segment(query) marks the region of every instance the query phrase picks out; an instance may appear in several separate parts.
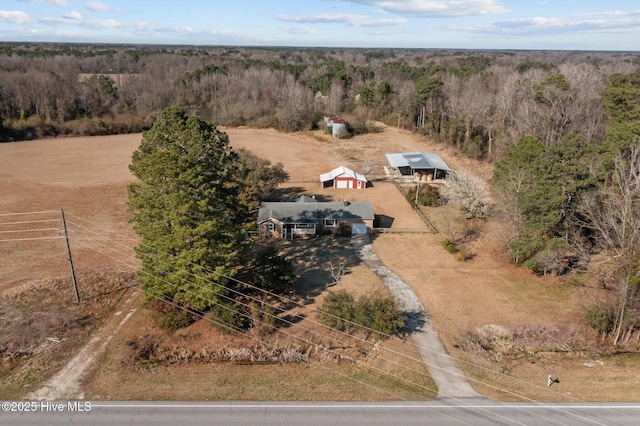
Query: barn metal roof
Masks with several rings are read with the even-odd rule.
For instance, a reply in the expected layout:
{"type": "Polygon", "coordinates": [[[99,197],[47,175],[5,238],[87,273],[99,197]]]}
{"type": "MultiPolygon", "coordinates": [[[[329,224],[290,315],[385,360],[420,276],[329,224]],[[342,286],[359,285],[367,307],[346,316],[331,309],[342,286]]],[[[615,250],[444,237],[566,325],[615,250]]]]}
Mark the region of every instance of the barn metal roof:
{"type": "Polygon", "coordinates": [[[334,169],[330,172],[320,175],[320,179],[323,183],[328,181],[333,180],[337,177],[342,176],[347,176],[364,182],[368,182],[367,181],[366,177],[362,174],[356,172],[344,166],[341,166],[334,169]]]}
{"type": "Polygon", "coordinates": [[[369,202],[318,202],[314,200],[313,202],[263,202],[259,208],[258,219],[258,224],[270,219],[274,219],[286,224],[309,224],[318,223],[319,219],[374,219],[373,205],[369,202]]]}
{"type": "Polygon", "coordinates": [[[410,152],[408,153],[389,153],[385,154],[388,162],[393,168],[405,167],[409,167],[412,169],[436,169],[440,170],[451,171],[449,167],[439,155],[435,153],[425,152],[410,152]]]}

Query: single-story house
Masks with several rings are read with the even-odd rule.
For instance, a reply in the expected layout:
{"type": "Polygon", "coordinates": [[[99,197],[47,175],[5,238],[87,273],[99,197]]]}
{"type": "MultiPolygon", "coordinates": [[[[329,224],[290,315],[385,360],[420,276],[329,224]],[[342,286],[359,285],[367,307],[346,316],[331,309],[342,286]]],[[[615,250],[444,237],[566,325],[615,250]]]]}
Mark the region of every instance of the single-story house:
{"type": "Polygon", "coordinates": [[[347,167],[341,166],[327,173],[321,175],[320,180],[323,188],[331,186],[335,188],[364,189],[367,185],[367,179],[363,174],[357,173],[347,167]]]}
{"type": "Polygon", "coordinates": [[[428,180],[437,179],[442,179],[446,178],[447,174],[452,171],[450,168],[438,154],[427,152],[410,152],[408,153],[389,153],[385,154],[389,165],[394,173],[396,169],[402,175],[414,176],[428,180]]]}
{"type": "Polygon", "coordinates": [[[331,133],[333,138],[339,138],[344,137],[348,135],[348,122],[340,116],[330,114],[323,117],[327,127],[331,129],[331,133]]]}
{"type": "Polygon", "coordinates": [[[374,219],[373,208],[371,202],[350,202],[345,200],[337,202],[318,202],[315,198],[303,195],[293,202],[262,202],[259,208],[258,219],[258,232],[261,237],[270,238],[292,239],[298,236],[308,236],[317,235],[325,231],[335,232],[343,222],[351,226],[352,234],[363,234],[372,232],[374,219]]]}

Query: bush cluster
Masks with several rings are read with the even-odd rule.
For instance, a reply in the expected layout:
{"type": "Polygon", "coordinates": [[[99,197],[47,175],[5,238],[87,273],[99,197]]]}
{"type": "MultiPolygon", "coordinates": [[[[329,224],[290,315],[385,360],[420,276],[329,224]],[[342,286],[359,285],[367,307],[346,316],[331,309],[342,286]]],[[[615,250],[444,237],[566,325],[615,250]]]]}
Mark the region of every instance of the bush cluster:
{"type": "Polygon", "coordinates": [[[322,303],[318,319],[321,323],[332,328],[349,333],[362,332],[367,338],[373,335],[377,338],[401,333],[405,327],[402,313],[391,298],[374,295],[364,295],[356,300],[354,295],[344,290],[329,293],[322,303]]]}
{"type": "MultiPolygon", "coordinates": [[[[418,203],[421,205],[431,207],[439,207],[442,203],[442,198],[439,189],[435,186],[427,184],[425,185],[421,185],[418,196],[418,203]]],[[[409,202],[413,204],[416,199],[416,188],[412,188],[407,191],[406,197],[409,202]]]]}

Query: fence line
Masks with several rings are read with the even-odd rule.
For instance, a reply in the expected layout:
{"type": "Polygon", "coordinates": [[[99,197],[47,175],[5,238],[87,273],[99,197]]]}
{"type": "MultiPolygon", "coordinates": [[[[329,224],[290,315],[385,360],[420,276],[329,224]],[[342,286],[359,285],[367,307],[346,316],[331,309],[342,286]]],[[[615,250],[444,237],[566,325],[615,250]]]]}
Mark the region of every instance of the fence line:
{"type": "MultiPolygon", "coordinates": [[[[285,181],[291,183],[306,183],[315,182],[320,183],[319,177],[312,177],[314,178],[306,177],[300,178],[290,178],[285,181]]],[[[367,180],[371,182],[378,181],[384,181],[391,180],[391,177],[387,175],[368,175],[367,180]]]]}
{"type": "Polygon", "coordinates": [[[437,234],[439,232],[437,229],[423,212],[420,210],[418,206],[408,199],[406,190],[395,180],[393,180],[395,185],[404,197],[407,202],[412,206],[414,210],[425,224],[429,228],[433,234],[437,234]]]}
{"type": "Polygon", "coordinates": [[[319,178],[290,178],[285,182],[294,183],[306,183],[315,182],[320,183],[320,182],[319,178]]]}
{"type": "Polygon", "coordinates": [[[373,228],[373,233],[379,234],[392,233],[426,233],[430,232],[429,230],[422,228],[373,228]]]}

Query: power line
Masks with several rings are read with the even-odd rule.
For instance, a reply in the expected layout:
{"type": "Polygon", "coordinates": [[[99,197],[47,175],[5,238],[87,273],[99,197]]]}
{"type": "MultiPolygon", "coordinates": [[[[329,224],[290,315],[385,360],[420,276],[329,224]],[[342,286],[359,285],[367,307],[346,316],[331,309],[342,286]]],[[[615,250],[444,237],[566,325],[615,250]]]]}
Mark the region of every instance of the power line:
{"type": "MultiPolygon", "coordinates": [[[[156,276],[147,271],[139,270],[139,272],[156,278],[169,285],[182,290],[196,297],[227,310],[236,311],[231,308],[176,284],[172,282],[156,276]]],[[[294,335],[276,327],[276,326],[252,317],[248,314],[244,313],[240,313],[240,315],[270,328],[287,336],[313,346],[320,346],[316,342],[294,335]]],[[[383,374],[389,375],[408,384],[424,388],[424,386],[385,372],[377,367],[369,366],[369,367],[378,371],[383,374]]],[[[338,353],[331,349],[325,349],[329,352],[337,356],[345,358],[357,364],[362,362],[352,358],[338,353]]],[[[302,327],[292,322],[284,320],[286,324],[312,332],[312,330],[302,327]]],[[[118,260],[103,252],[93,249],[93,250],[114,260],[118,260]]],[[[149,295],[163,301],[167,300],[151,293],[149,295]]],[[[234,327],[232,330],[242,335],[240,328],[234,327]]],[[[230,301],[236,301],[234,299],[221,295],[219,296],[230,301]]],[[[184,278],[182,281],[199,286],[195,283],[184,278]]],[[[189,309],[183,308],[188,312],[198,315],[198,313],[189,309]]],[[[425,388],[425,389],[437,394],[436,389],[425,388]]],[[[249,305],[239,302],[238,304],[245,307],[249,307],[249,305]]],[[[81,244],[87,248],[92,249],[92,248],[84,244],[81,244]]],[[[260,341],[268,346],[266,341],[260,341]]]]}
{"type": "MultiPolygon", "coordinates": [[[[163,282],[203,300],[209,302],[229,310],[229,308],[201,295],[165,279],[156,276],[147,271],[141,270],[139,272],[156,278],[163,282]]],[[[290,321],[280,318],[275,315],[264,312],[262,313],[288,325],[300,328],[313,334],[319,334],[318,332],[301,326],[290,321]]],[[[223,295],[218,295],[220,297],[237,304],[246,308],[252,308],[249,304],[237,301],[237,300],[231,297],[223,295]]],[[[244,313],[239,314],[249,320],[255,320],[255,321],[268,326],[279,332],[278,328],[263,321],[256,320],[249,315],[244,313]]],[[[193,285],[197,288],[203,289],[203,287],[192,281],[182,277],[181,281],[193,285]]],[[[205,281],[230,290],[229,288],[224,287],[220,284],[206,279],[205,281]]],[[[244,295],[245,296],[255,302],[261,302],[261,300],[244,295]]],[[[352,337],[352,336],[334,329],[330,329],[344,335],[347,337],[352,337]]],[[[321,337],[326,337],[335,341],[335,339],[321,334],[321,337]]],[[[182,271],[185,271],[191,275],[195,275],[181,268],[178,268],[182,271]]],[[[239,295],[243,295],[242,293],[235,291],[231,291],[239,295]]],[[[281,310],[270,304],[266,304],[276,309],[281,310]]],[[[106,253],[102,252],[100,254],[107,255],[106,253]]],[[[88,246],[83,244],[87,248],[91,248],[88,246]]],[[[115,258],[108,256],[113,259],[116,260],[115,258]]],[[[165,261],[163,264],[167,264],[165,261]]],[[[329,327],[324,327],[329,329],[329,327]]]]}
{"type": "Polygon", "coordinates": [[[58,219],[49,219],[45,220],[41,220],[27,221],[7,222],[0,222],[0,225],[5,226],[5,225],[26,224],[38,223],[55,222],[60,222],[60,220],[58,219]]]}
{"type": "MultiPolygon", "coordinates": [[[[313,342],[284,331],[268,323],[257,320],[256,322],[258,322],[288,336],[298,340],[301,340],[305,343],[317,346],[317,344],[313,342]]],[[[381,374],[385,375],[386,374],[399,380],[420,387],[425,388],[425,390],[429,390],[437,394],[436,389],[431,389],[419,384],[411,382],[401,377],[388,373],[383,370],[378,369],[374,367],[374,369],[380,370],[381,374]]],[[[197,297],[210,302],[225,309],[230,310],[231,308],[220,304],[205,297],[187,290],[186,291],[197,297]]],[[[538,404],[544,406],[542,403],[498,388],[488,384],[483,384],[486,386],[491,387],[497,390],[500,390],[506,393],[510,393],[515,396],[519,396],[521,398],[538,404]]],[[[567,412],[567,415],[577,417],[587,422],[590,422],[603,426],[605,426],[599,423],[572,413],[567,412]]],[[[487,412],[495,416],[501,417],[506,420],[522,424],[520,423],[485,409],[477,408],[487,412]]],[[[176,288],[184,290],[185,288],[161,278],[160,280],[176,288]]],[[[396,397],[395,394],[389,392],[383,389],[367,383],[366,384],[396,397]]],[[[357,364],[363,364],[362,362],[348,357],[345,357],[357,364]]],[[[148,272],[140,270],[142,273],[158,278],[158,277],[148,272]]],[[[114,258],[98,250],[92,249],[102,254],[115,260],[114,258]]],[[[150,297],[154,297],[164,301],[163,299],[150,293],[150,297]]],[[[245,335],[240,329],[236,329],[235,332],[245,335]]],[[[461,402],[465,402],[464,400],[457,398],[450,398],[461,402]]],[[[294,327],[303,328],[296,324],[292,323],[290,324],[294,327]]],[[[194,282],[183,279],[183,280],[195,285],[198,287],[194,282]]],[[[328,369],[339,374],[345,374],[331,369],[328,369]]],[[[537,415],[535,416],[540,417],[546,420],[545,416],[537,415]]],[[[241,314],[249,319],[253,319],[246,315],[248,314],[241,314]]],[[[184,310],[194,313],[190,310],[184,308],[184,310]]],[[[329,350],[329,352],[335,353],[335,351],[329,350]]],[[[232,301],[235,299],[226,298],[232,301]]],[[[91,248],[86,245],[84,246],[91,249],[91,248]]],[[[263,343],[268,346],[267,342],[263,343]]],[[[366,365],[370,368],[373,366],[366,365]]],[[[405,400],[404,398],[400,398],[398,399],[405,400]]],[[[341,356],[341,354],[337,354],[336,355],[341,356]]],[[[328,368],[327,366],[322,368],[328,368]]],[[[352,377],[347,375],[346,377],[352,377]]]]}
{"type": "Polygon", "coordinates": [[[56,236],[58,237],[39,237],[29,238],[9,239],[0,239],[0,242],[8,242],[27,241],[41,240],[58,239],[62,239],[65,237],[61,236],[56,236]]]}
{"type": "MultiPolygon", "coordinates": [[[[538,404],[543,405],[543,404],[539,402],[529,398],[514,393],[488,384],[475,379],[469,378],[470,380],[475,381],[485,386],[498,390],[502,392],[509,393],[520,398],[534,402],[538,404]]],[[[287,300],[291,301],[292,300],[274,294],[258,288],[248,283],[240,281],[231,277],[227,277],[222,274],[220,274],[215,271],[208,271],[210,272],[239,283],[242,283],[252,288],[255,288],[267,294],[273,295],[282,300],[287,300]]],[[[97,235],[106,240],[116,244],[121,245],[120,243],[102,235],[95,232],[89,230],[81,225],[77,224],[78,223],[73,223],[74,225],[93,233],[97,235]]],[[[471,365],[475,365],[476,367],[490,371],[490,372],[503,375],[507,377],[511,377],[505,375],[486,368],[487,367],[480,366],[472,363],[466,362],[471,365]]],[[[103,229],[107,229],[102,226],[96,224],[83,218],[73,215],[74,216],[86,222],[91,223],[103,229]]],[[[186,272],[196,277],[198,276],[193,273],[182,268],[177,268],[186,272]]],[[[162,251],[150,246],[146,245],[150,248],[162,254],[162,251]]],[[[170,282],[169,284],[178,288],[184,289],[170,282]]],[[[204,280],[217,285],[221,285],[221,284],[213,282],[209,280],[204,280]]],[[[188,282],[199,287],[196,283],[188,281],[183,279],[183,280],[188,282]]],[[[275,309],[281,310],[272,305],[266,304],[270,306],[275,309]]],[[[572,396],[572,399],[580,401],[581,400],[572,396]]],[[[533,385],[525,381],[519,380],[530,385],[533,385]]],[[[247,295],[240,293],[244,296],[250,298],[247,295]]],[[[129,238],[128,240],[133,240],[133,238],[129,238]]],[[[574,414],[568,413],[569,416],[574,414]]],[[[201,296],[196,295],[197,298],[201,296]]],[[[298,304],[297,302],[293,301],[294,303],[298,304]]],[[[188,263],[194,263],[186,261],[188,263]]],[[[171,266],[175,267],[175,265],[171,265],[171,266]]],[[[589,421],[591,420],[585,419],[583,419],[589,421]]],[[[415,346],[419,346],[417,345],[414,343],[415,346]]],[[[456,358],[451,357],[455,360],[456,358]]],[[[228,290],[233,290],[232,288],[228,290]]],[[[410,358],[414,360],[414,358],[410,358]]]]}
{"type": "Polygon", "coordinates": [[[12,230],[0,231],[0,234],[9,233],[23,233],[30,232],[51,231],[61,231],[61,229],[59,228],[40,228],[36,229],[32,229],[12,230]]]}
{"type": "MultiPolygon", "coordinates": [[[[509,379],[535,387],[545,391],[554,393],[565,398],[573,399],[577,401],[584,402],[578,398],[565,395],[552,389],[531,383],[521,379],[517,379],[495,370],[458,358],[446,354],[446,356],[452,359],[509,379]]],[[[291,303],[303,309],[310,309],[301,303],[278,294],[269,291],[232,277],[227,276],[216,271],[205,269],[206,272],[212,273],[234,282],[241,284],[282,301],[288,304],[291,303]]],[[[498,391],[511,394],[524,400],[528,398],[499,388],[469,377],[465,377],[469,380],[473,381],[498,391]]],[[[88,229],[74,222],[70,222],[74,225],[93,233],[116,244],[129,248],[131,248],[118,242],[112,240],[88,229]]],[[[337,333],[344,335],[349,336],[353,339],[360,340],[366,343],[366,340],[348,334],[337,330],[333,330],[337,333]]],[[[312,309],[312,312],[319,313],[330,316],[335,319],[339,317],[317,309],[312,309]]],[[[106,230],[103,226],[71,214],[73,216],[106,230]]],[[[391,352],[395,354],[415,361],[416,359],[404,354],[393,351],[391,352]]],[[[145,246],[160,253],[168,254],[147,244],[139,243],[145,246]]],[[[378,332],[369,328],[363,327],[369,331],[378,333],[388,338],[393,337],[387,334],[378,332]]],[[[243,293],[229,289],[239,295],[251,298],[243,293]]],[[[351,321],[344,321],[351,324],[362,328],[362,326],[351,321]]],[[[190,274],[196,276],[192,272],[188,271],[183,268],[177,268],[190,274]]],[[[280,309],[270,304],[269,306],[279,311],[280,309]]],[[[412,344],[416,347],[422,347],[418,344],[414,342],[412,344]]],[[[319,324],[319,325],[330,330],[332,328],[319,324]]],[[[145,256],[151,258],[149,254],[139,253],[145,256]]],[[[255,301],[262,302],[260,299],[251,299],[255,301]]],[[[433,366],[431,367],[442,369],[441,367],[433,366]]],[[[134,240],[132,237],[127,240],[134,240]]],[[[193,265],[193,262],[186,262],[193,265]]],[[[214,284],[220,285],[218,282],[214,284]]]]}
{"type": "Polygon", "coordinates": [[[29,215],[42,214],[46,214],[59,213],[59,210],[50,210],[48,211],[25,212],[7,213],[4,213],[0,214],[0,217],[7,216],[12,216],[29,215]]]}
{"type": "MultiPolygon", "coordinates": [[[[305,309],[309,309],[304,305],[296,301],[266,290],[248,283],[205,268],[205,272],[210,272],[229,280],[243,285],[278,299],[284,302],[294,304],[299,307],[305,309]]],[[[310,320],[312,323],[320,325],[324,328],[329,329],[337,333],[365,343],[369,343],[366,340],[326,326],[310,320]]],[[[106,240],[125,247],[130,248],[86,228],[74,222],[68,222],[71,224],[101,237],[106,240]]],[[[262,300],[254,298],[236,290],[231,288],[227,288],[231,291],[237,294],[248,298],[256,302],[262,302],[262,300]]],[[[313,309],[312,312],[328,315],[334,318],[339,318],[336,316],[331,314],[317,309],[313,309]]],[[[409,358],[414,361],[423,361],[418,359],[410,357],[405,354],[393,351],[394,354],[409,358]]],[[[156,248],[145,244],[142,244],[160,253],[168,254],[156,248]]],[[[176,268],[185,272],[193,276],[197,276],[194,273],[183,268],[176,268]]],[[[506,391],[494,387],[488,384],[484,383],[478,381],[479,383],[489,387],[492,387],[496,390],[506,391]]],[[[267,304],[271,307],[277,310],[281,311],[283,310],[271,304],[267,304]]],[[[385,337],[390,338],[394,336],[383,333],[378,333],[385,337]]],[[[222,285],[207,279],[204,280],[216,285],[222,285]]],[[[353,325],[362,326],[350,321],[345,321],[353,325]]],[[[138,253],[150,258],[152,257],[148,254],[138,253]]],[[[376,330],[366,328],[368,331],[377,332],[376,330]]],[[[470,364],[480,368],[484,367],[471,363],[470,364]]],[[[524,399],[526,398],[513,393],[513,396],[518,396],[524,399]]],[[[420,346],[418,344],[414,343],[412,343],[416,347],[420,346]]],[[[165,262],[166,265],[175,266],[165,262]]],[[[193,264],[193,262],[187,262],[189,264],[193,264]]],[[[433,366],[435,368],[439,368],[441,367],[433,366]]],[[[493,370],[489,370],[490,372],[494,372],[493,370]]],[[[471,380],[475,379],[469,378],[471,380]]],[[[505,375],[503,376],[510,377],[505,375]]]]}
{"type": "MultiPolygon", "coordinates": [[[[205,297],[195,293],[178,285],[153,275],[146,271],[140,271],[164,282],[176,288],[187,292],[193,295],[198,298],[206,300],[225,309],[231,309],[227,307],[211,300],[205,297]]],[[[543,404],[535,400],[514,393],[479,381],[474,379],[469,380],[475,381],[483,385],[505,393],[511,394],[525,400],[542,405],[543,404]]],[[[298,336],[292,335],[283,331],[272,325],[262,321],[252,318],[246,314],[240,314],[250,319],[274,329],[275,331],[279,332],[284,333],[295,339],[300,339],[298,336]]],[[[310,330],[300,326],[291,322],[287,322],[290,326],[301,328],[304,330],[310,331],[310,330]]],[[[197,287],[201,288],[203,287],[198,285],[198,284],[183,278],[182,281],[189,283],[197,287]]],[[[197,277],[196,275],[188,271],[183,268],[176,268],[190,274],[197,277]]],[[[391,375],[393,377],[397,378],[398,380],[407,382],[407,380],[397,376],[391,375]]],[[[317,345],[314,342],[302,339],[307,344],[317,345]]],[[[227,299],[231,301],[235,301],[235,299],[232,299],[227,296],[221,295],[220,296],[227,299]]],[[[100,253],[115,260],[114,258],[100,251],[100,253]]],[[[213,284],[220,285],[219,283],[212,282],[209,280],[204,280],[213,284]]],[[[108,241],[115,242],[106,237],[101,237],[108,241]]],[[[428,388],[424,390],[430,390],[437,394],[438,393],[434,390],[428,388]]],[[[422,386],[412,382],[408,382],[409,384],[413,384],[417,386],[422,386]]],[[[248,307],[248,304],[238,303],[241,305],[248,307]]],[[[580,417],[571,413],[566,413],[569,415],[580,417]]],[[[582,419],[588,422],[591,422],[591,420],[587,419],[582,419]]],[[[274,306],[267,304],[275,309],[279,309],[274,306]]],[[[383,371],[380,372],[383,374],[390,374],[383,371]]],[[[347,335],[348,337],[352,338],[355,336],[347,335]]],[[[343,334],[345,334],[336,330],[332,330],[343,334]]],[[[353,360],[353,361],[357,363],[361,361],[353,360]]],[[[409,369],[418,373],[415,369],[409,369]]],[[[89,246],[83,244],[85,247],[90,248],[89,246]]],[[[417,359],[408,357],[415,361],[417,359]]],[[[381,358],[386,361],[390,361],[384,358],[381,358]]],[[[244,293],[243,296],[248,297],[244,293]]],[[[79,226],[78,223],[74,225],[79,226]]],[[[167,264],[166,261],[162,263],[167,264]]],[[[407,355],[401,354],[405,357],[407,355]]],[[[406,368],[402,365],[399,366],[406,368]]],[[[436,366],[432,367],[440,368],[436,366]]],[[[329,329],[329,327],[324,327],[329,329]]],[[[593,422],[597,424],[597,422],[593,422]]]]}

